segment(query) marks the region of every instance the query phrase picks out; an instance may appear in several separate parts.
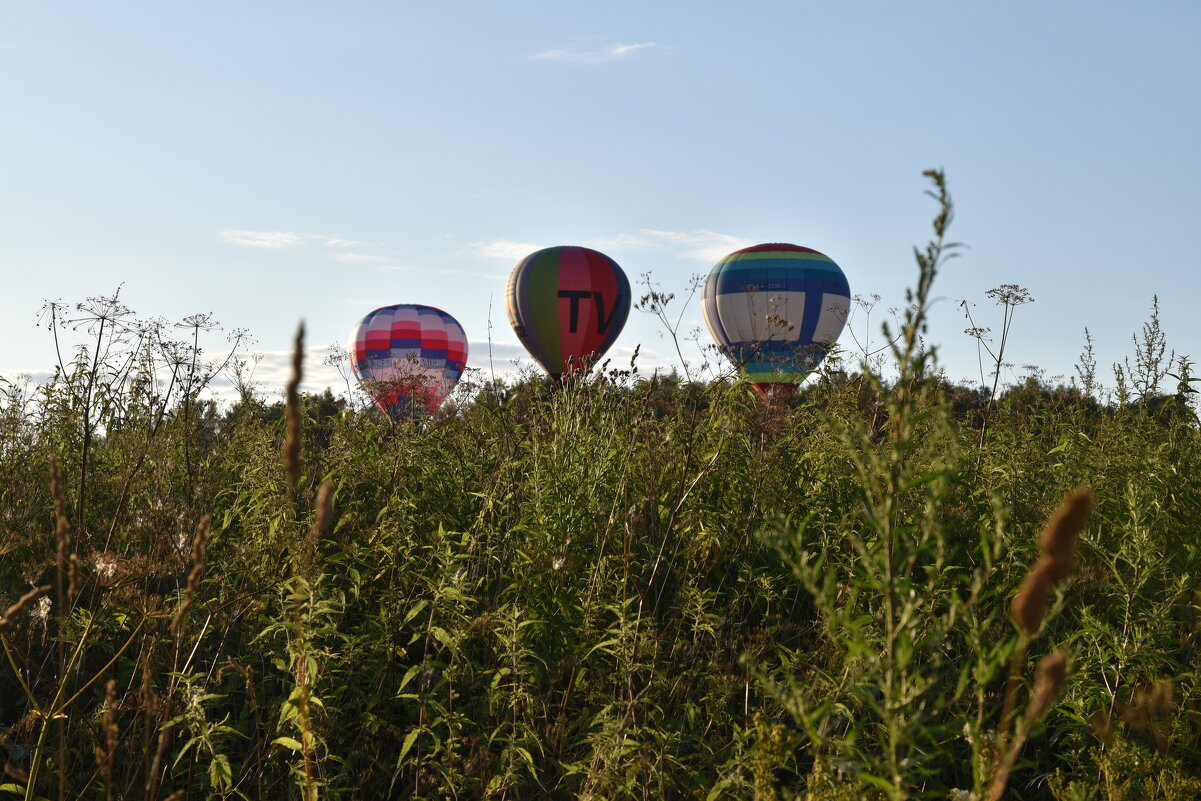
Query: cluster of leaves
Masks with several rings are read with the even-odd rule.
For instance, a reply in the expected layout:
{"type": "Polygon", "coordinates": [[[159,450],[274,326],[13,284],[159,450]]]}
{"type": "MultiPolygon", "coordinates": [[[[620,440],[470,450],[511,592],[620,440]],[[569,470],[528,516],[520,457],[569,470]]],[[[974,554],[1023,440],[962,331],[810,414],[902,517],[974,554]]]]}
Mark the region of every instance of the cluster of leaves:
{"type": "Polygon", "coordinates": [[[1191,798],[1201,782],[1201,722],[1196,705],[1201,501],[1201,436],[1184,406],[1100,402],[1077,389],[1031,383],[994,396],[941,383],[920,340],[923,297],[944,255],[939,228],[907,317],[886,337],[900,368],[895,383],[868,372],[831,371],[794,398],[765,407],[744,384],[720,380],[702,384],[615,371],[555,388],[533,380],[487,387],[423,420],[393,425],[372,411],[345,408],[331,396],[295,396],[288,411],[247,391],[227,410],[200,402],[191,388],[169,404],[145,390],[147,371],[112,369],[98,349],[36,392],[10,387],[0,409],[0,596],[6,604],[43,587],[3,617],[0,683],[0,797],[49,798],[787,798],[976,798],[995,784],[1012,686],[1030,681],[1038,656],[1063,648],[1070,668],[1058,705],[1027,721],[1005,793],[1027,799],[1191,798]],[[1058,586],[1035,632],[1014,625],[1009,606],[1037,556],[1039,529],[1067,492],[1090,486],[1096,506],[1082,537],[1075,576],[1058,586]],[[104,376],[104,404],[83,390],[104,376]],[[1029,670],[1013,664],[1029,648],[1029,670]]]}

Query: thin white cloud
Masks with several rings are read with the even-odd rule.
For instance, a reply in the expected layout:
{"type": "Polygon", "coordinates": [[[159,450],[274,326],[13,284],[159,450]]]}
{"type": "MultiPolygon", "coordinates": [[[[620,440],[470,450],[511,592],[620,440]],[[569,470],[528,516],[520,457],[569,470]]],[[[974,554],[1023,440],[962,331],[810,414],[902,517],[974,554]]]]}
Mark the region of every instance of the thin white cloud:
{"type": "Polygon", "coordinates": [[[592,245],[599,248],[640,249],[666,249],[674,251],[687,258],[708,263],[716,262],[731,252],[755,244],[752,240],[732,235],[700,229],[688,232],[667,231],[654,229],[642,229],[636,234],[623,233],[613,237],[592,241],[592,245]]]}
{"type": "Polygon", "coordinates": [[[331,257],[336,261],[359,263],[382,263],[392,261],[392,259],[386,256],[367,254],[356,252],[337,253],[331,257]]]}
{"type": "Polygon", "coordinates": [[[335,235],[317,234],[289,231],[226,230],[219,232],[220,238],[233,244],[251,247],[279,249],[295,247],[306,244],[319,243],[332,248],[343,248],[361,246],[367,243],[345,239],[335,235]]]}
{"type": "Polygon", "coordinates": [[[636,234],[622,233],[615,236],[591,239],[586,242],[587,246],[599,249],[617,249],[640,250],[648,249],[657,246],[644,234],[636,234]]]}
{"type": "Polygon", "coordinates": [[[314,239],[322,240],[326,246],[333,247],[353,247],[366,245],[369,244],[361,241],[344,239],[340,237],[315,234],[309,236],[314,239]]]}
{"type": "Polygon", "coordinates": [[[686,257],[706,262],[715,262],[733,251],[754,245],[753,241],[732,235],[704,230],[698,230],[690,232],[679,232],[652,230],[647,229],[641,233],[669,245],[681,249],[686,257]]]}
{"type": "Polygon", "coordinates": [[[596,49],[557,48],[535,53],[531,58],[538,60],[566,63],[591,64],[607,63],[627,58],[637,53],[656,47],[657,43],[653,42],[642,42],[626,44],[621,43],[606,46],[596,49]]]}
{"type": "Polygon", "coordinates": [[[48,384],[54,376],[56,371],[41,369],[16,369],[0,376],[6,382],[13,385],[24,385],[32,387],[48,384]]]}
{"type": "MultiPolygon", "coordinates": [[[[752,240],[733,235],[701,229],[685,232],[654,229],[642,229],[635,233],[621,233],[614,236],[590,240],[583,244],[599,249],[642,250],[669,250],[683,257],[711,264],[736,250],[755,244],[752,240]]],[[[512,263],[519,261],[542,246],[530,243],[505,240],[474,242],[459,251],[460,256],[503,260],[512,263]]]]}
{"type": "Polygon", "coordinates": [[[275,231],[228,230],[220,232],[219,236],[224,240],[233,244],[252,247],[277,249],[293,247],[305,241],[306,235],[294,232],[275,231]]]}
{"type": "Polygon", "coordinates": [[[454,268],[436,268],[420,266],[389,264],[379,268],[388,271],[418,273],[425,275],[438,275],[465,276],[495,280],[507,280],[507,273],[491,273],[487,272],[454,268]]]}
{"type": "Polygon", "coordinates": [[[470,243],[460,251],[461,255],[481,258],[500,259],[512,262],[519,261],[534,251],[538,250],[540,246],[529,243],[503,240],[488,242],[476,242],[470,243]]]}

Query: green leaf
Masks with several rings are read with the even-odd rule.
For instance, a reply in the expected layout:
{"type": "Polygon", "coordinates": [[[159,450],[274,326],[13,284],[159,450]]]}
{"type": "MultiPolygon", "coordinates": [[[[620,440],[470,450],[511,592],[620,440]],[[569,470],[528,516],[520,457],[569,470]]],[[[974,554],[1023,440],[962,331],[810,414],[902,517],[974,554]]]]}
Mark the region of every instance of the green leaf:
{"type": "Polygon", "coordinates": [[[445,647],[452,652],[456,650],[456,643],[450,634],[443,628],[435,626],[431,628],[431,632],[436,639],[445,647]]]}
{"type": "Polygon", "coordinates": [[[893,788],[892,784],[884,778],[865,773],[860,773],[857,777],[874,786],[878,787],[886,792],[892,792],[893,788]]]}
{"type": "Polygon", "coordinates": [[[407,753],[411,749],[420,733],[420,729],[414,729],[404,738],[398,760],[403,760],[407,753]]]}
{"type": "Polygon", "coordinates": [[[515,747],[514,750],[520,755],[534,777],[537,778],[537,774],[536,765],[532,756],[527,749],[520,747],[515,747]]]}
{"type": "Polygon", "coordinates": [[[730,783],[729,781],[719,781],[710,791],[706,797],[706,801],[717,801],[717,799],[721,798],[725,790],[729,787],[730,783]]]}
{"type": "Polygon", "coordinates": [[[422,600],[415,603],[406,614],[402,624],[407,624],[428,605],[428,600],[422,600]]]}
{"type": "Polygon", "coordinates": [[[416,675],[421,671],[421,664],[414,664],[407,670],[398,687],[397,686],[397,691],[403,690],[416,675]]]}
{"type": "Polygon", "coordinates": [[[293,738],[285,736],[281,736],[272,740],[272,744],[278,744],[295,751],[301,751],[303,748],[302,744],[293,738]]]}
{"type": "Polygon", "coordinates": [[[199,737],[193,737],[187,741],[182,748],[172,764],[173,767],[178,766],[179,762],[186,756],[188,752],[200,739],[199,737]]]}
{"type": "Polygon", "coordinates": [[[222,790],[228,788],[232,783],[232,769],[226,755],[222,754],[217,754],[209,766],[209,772],[211,787],[218,790],[222,790]]]}
{"type": "Polygon", "coordinates": [[[615,645],[619,640],[615,638],[608,639],[594,645],[585,655],[584,659],[587,659],[593,653],[598,650],[603,650],[606,654],[611,654],[610,646],[615,645]]]}

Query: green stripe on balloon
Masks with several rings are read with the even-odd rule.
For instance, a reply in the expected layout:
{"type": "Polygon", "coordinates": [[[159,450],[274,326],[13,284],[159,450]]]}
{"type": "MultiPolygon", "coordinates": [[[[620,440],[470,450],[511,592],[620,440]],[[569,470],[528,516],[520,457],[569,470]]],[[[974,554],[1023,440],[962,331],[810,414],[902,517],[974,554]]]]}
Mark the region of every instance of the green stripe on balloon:
{"type": "Polygon", "coordinates": [[[751,384],[770,383],[782,383],[793,384],[805,379],[806,375],[799,375],[794,373],[774,372],[748,372],[744,375],[751,384]]]}
{"type": "MultiPolygon", "coordinates": [[[[544,249],[527,267],[529,286],[529,309],[558,309],[559,265],[562,247],[544,249]]],[[[545,361],[543,365],[551,375],[557,376],[562,370],[562,346],[557,315],[545,313],[525,322],[527,326],[532,325],[536,330],[545,361]]]]}

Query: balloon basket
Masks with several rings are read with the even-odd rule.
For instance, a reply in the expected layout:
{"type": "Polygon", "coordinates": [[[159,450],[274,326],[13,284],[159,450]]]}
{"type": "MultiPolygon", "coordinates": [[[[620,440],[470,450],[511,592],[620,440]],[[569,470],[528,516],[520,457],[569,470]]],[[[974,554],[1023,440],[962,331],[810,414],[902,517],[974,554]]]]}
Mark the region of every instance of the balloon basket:
{"type": "Polygon", "coordinates": [[[782,405],[787,399],[795,394],[798,385],[794,383],[772,382],[768,383],[758,383],[751,385],[767,407],[772,408],[782,405]]]}

